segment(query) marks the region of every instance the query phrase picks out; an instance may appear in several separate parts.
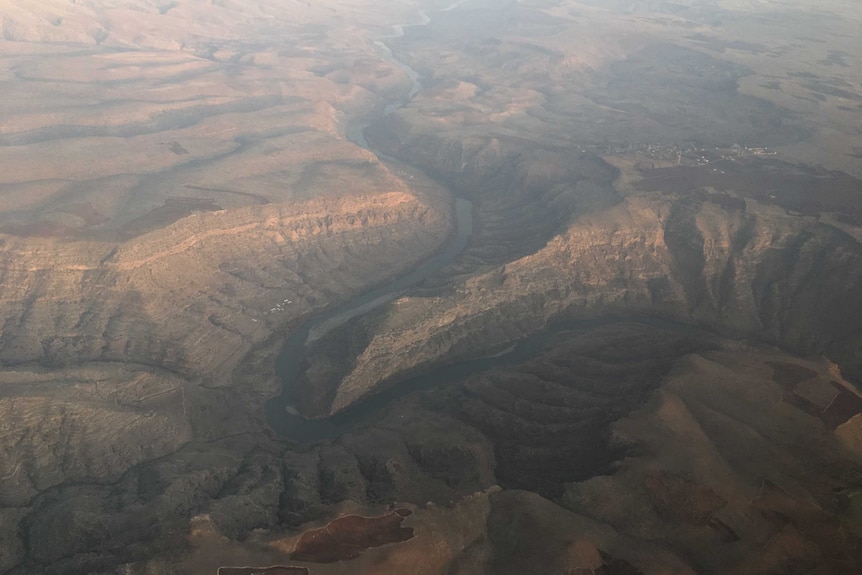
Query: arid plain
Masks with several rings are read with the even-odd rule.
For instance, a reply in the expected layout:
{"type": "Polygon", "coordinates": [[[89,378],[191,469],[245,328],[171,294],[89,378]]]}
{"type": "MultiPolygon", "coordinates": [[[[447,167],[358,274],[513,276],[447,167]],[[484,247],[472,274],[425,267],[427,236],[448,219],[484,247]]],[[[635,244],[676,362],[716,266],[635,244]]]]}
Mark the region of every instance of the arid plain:
{"type": "Polygon", "coordinates": [[[211,0],[0,0],[0,541],[0,574],[246,574],[271,566],[269,573],[469,574],[858,573],[862,570],[862,41],[862,12],[853,1],[438,0],[211,0]],[[296,377],[286,383],[282,413],[340,425],[333,437],[278,436],[266,403],[283,392],[278,358],[286,340],[311,325],[296,377]],[[440,256],[460,233],[455,198],[472,202],[472,230],[465,249],[411,286],[396,281],[440,256]],[[339,308],[389,284],[400,287],[339,315],[339,308]]]}

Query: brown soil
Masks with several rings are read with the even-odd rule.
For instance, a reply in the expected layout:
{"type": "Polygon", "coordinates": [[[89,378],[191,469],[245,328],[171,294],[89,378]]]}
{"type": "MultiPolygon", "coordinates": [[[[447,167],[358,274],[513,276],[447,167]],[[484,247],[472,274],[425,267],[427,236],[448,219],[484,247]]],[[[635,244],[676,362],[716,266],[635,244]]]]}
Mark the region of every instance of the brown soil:
{"type": "Polygon", "coordinates": [[[220,567],[216,575],[309,575],[309,568],[301,567],[272,566],[264,568],[252,567],[220,567]]]}
{"type": "Polygon", "coordinates": [[[405,509],[399,509],[394,512],[383,516],[370,518],[351,515],[337,518],[324,527],[304,533],[297,544],[295,551],[291,555],[292,560],[320,563],[329,563],[358,557],[362,552],[370,548],[408,540],[413,537],[413,528],[400,527],[404,519],[412,513],[405,509]]]}

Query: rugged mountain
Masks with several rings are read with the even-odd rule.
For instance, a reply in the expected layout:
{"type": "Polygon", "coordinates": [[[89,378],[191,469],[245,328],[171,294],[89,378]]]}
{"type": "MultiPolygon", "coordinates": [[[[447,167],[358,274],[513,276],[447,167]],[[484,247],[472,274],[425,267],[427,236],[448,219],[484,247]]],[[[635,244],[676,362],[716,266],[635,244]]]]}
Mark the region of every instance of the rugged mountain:
{"type": "Polygon", "coordinates": [[[252,573],[859,573],[862,376],[862,192],[859,131],[858,11],[851,3],[781,3],[532,1],[400,2],[12,1],[0,2],[0,304],[0,574],[99,574],[252,573]],[[399,288],[322,327],[311,322],[378,286],[386,286],[453,244],[456,196],[472,201],[472,234],[462,254],[418,284],[399,288]],[[276,372],[281,346],[310,325],[319,327],[299,347],[298,379],[288,381],[289,407],[338,432],[277,437],[264,406],[282,387],[276,372]]]}
{"type": "MultiPolygon", "coordinates": [[[[156,562],[148,568],[211,571],[220,565],[288,564],[321,574],[354,572],[397,573],[407,568],[419,573],[533,573],[575,570],[620,573],[781,573],[852,573],[858,570],[860,462],[859,426],[862,398],[829,361],[796,359],[774,348],[751,346],[688,329],[621,322],[562,330],[526,363],[489,369],[395,403],[370,426],[286,458],[282,499],[263,495],[260,486],[271,483],[262,472],[244,473],[244,488],[223,496],[262,521],[274,522],[278,500],[287,522],[298,527],[286,536],[272,530],[253,532],[244,543],[235,542],[235,524],[228,523],[219,498],[207,515],[198,518],[189,540],[191,551],[177,567],[156,562]],[[378,517],[393,499],[412,512],[400,525],[412,530],[412,537],[380,547],[361,547],[351,559],[330,563],[290,557],[304,536],[329,523],[331,504],[341,516],[378,517]],[[494,478],[482,471],[493,465],[494,478]]],[[[268,460],[273,469],[279,458],[258,450],[256,470],[268,460]]],[[[337,546],[322,544],[321,552],[337,552],[337,546]]],[[[350,540],[361,540],[361,528],[350,540]]]]}
{"type": "MultiPolygon", "coordinates": [[[[434,296],[412,295],[396,301],[347,327],[350,335],[330,334],[332,340],[351,342],[351,353],[338,378],[331,404],[317,406],[317,413],[341,410],[371,391],[443,362],[452,362],[504,347],[557,321],[608,315],[665,317],[746,338],[756,337],[805,355],[826,353],[859,378],[860,327],[856,321],[862,302],[862,253],[859,242],[842,230],[820,222],[817,216],[792,215],[780,207],[763,204],[729,188],[706,194],[696,187],[662,194],[632,191],[613,207],[587,210],[577,204],[595,204],[591,197],[614,198],[614,193],[600,195],[601,183],[590,179],[589,171],[565,190],[545,180],[524,183],[530,176],[510,178],[511,189],[494,188],[504,199],[494,205],[495,214],[486,214],[481,206],[494,200],[480,195],[478,236],[469,254],[489,254],[488,244],[510,254],[505,237],[493,229],[520,230],[520,219],[535,209],[546,232],[563,229],[533,253],[453,283],[453,291],[434,296]],[[507,213],[498,207],[533,183],[529,203],[507,213]],[[553,221],[566,205],[569,222],[553,221]]],[[[310,371],[319,362],[332,363],[339,345],[321,342],[309,358],[310,371]]],[[[564,162],[571,171],[578,170],[579,162],[564,162]]],[[[588,165],[595,160],[581,158],[579,163],[588,165]]],[[[501,170],[509,162],[498,158],[501,170]]],[[[319,389],[325,382],[308,382],[319,389]]],[[[479,155],[468,150],[460,156],[479,155]]]]}

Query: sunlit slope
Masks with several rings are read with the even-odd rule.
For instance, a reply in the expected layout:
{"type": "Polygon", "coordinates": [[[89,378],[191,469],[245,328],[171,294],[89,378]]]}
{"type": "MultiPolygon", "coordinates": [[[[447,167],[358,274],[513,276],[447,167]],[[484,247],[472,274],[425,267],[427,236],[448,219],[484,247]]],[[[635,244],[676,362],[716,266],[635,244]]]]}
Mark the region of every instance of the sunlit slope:
{"type": "Polygon", "coordinates": [[[49,491],[121,479],[132,467],[178,452],[187,444],[241,431],[261,430],[262,402],[278,388],[271,365],[283,334],[310,315],[402,272],[438,249],[452,229],[448,191],[414,171],[391,169],[345,138],[348,125],[409,88],[409,81],[394,65],[379,58],[364,36],[379,33],[381,11],[359,10],[359,4],[241,3],[31,2],[0,3],[0,79],[4,95],[0,104],[0,298],[4,310],[0,346],[5,373],[0,389],[2,473],[0,573],[26,558],[48,564],[77,551],[80,533],[64,536],[47,529],[33,536],[54,542],[50,553],[21,542],[18,524],[49,491]],[[306,28],[324,22],[319,35],[301,37],[306,28]],[[223,417],[238,407],[243,414],[225,426],[223,417]]]}
{"type": "Polygon", "coordinates": [[[740,573],[858,571],[859,412],[862,261],[859,11],[851,2],[445,0],[72,2],[0,2],[0,573],[213,573],[221,566],[289,564],[298,541],[345,513],[377,518],[408,507],[414,538],[367,549],[341,562],[306,565],[312,574],[361,573],[740,573]],[[437,373],[433,388],[399,395],[334,439],[308,445],[308,437],[277,438],[267,427],[264,403],[281,387],[273,366],[282,342],[313,316],[408,271],[443,246],[452,231],[452,195],[472,201],[473,232],[466,250],[450,266],[376,309],[325,332],[301,359],[290,405],[313,417],[342,411],[417,374],[437,373]],[[510,361],[505,353],[530,336],[543,343],[530,357],[510,361]],[[485,368],[463,377],[441,367],[476,357],[485,368]],[[384,159],[348,140],[368,121],[364,135],[384,159]]]}

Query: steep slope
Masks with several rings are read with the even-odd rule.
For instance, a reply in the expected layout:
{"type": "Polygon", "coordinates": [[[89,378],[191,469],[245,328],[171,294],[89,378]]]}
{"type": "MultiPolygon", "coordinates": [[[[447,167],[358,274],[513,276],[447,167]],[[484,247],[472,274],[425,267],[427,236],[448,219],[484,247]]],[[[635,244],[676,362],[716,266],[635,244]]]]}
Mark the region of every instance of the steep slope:
{"type": "Polygon", "coordinates": [[[748,573],[854,573],[861,566],[858,505],[850,503],[860,486],[858,433],[862,396],[849,389],[833,366],[795,360],[762,350],[744,350],[740,352],[693,355],[680,362],[659,393],[643,409],[615,426],[618,441],[637,443],[639,454],[626,460],[615,475],[570,485],[562,505],[613,525],[619,531],[643,539],[665,541],[687,557],[697,572],[748,573]],[[842,402],[858,406],[852,418],[836,416],[842,402]]]}
{"type": "Polygon", "coordinates": [[[631,197],[618,206],[574,219],[569,228],[535,253],[457,284],[453,296],[403,298],[350,327],[353,342],[363,342],[345,371],[330,409],[337,412],[379,387],[435,365],[506,347],[526,334],[541,330],[555,321],[609,315],[657,315],[743,337],[757,337],[805,354],[826,353],[842,364],[848,372],[857,376],[860,331],[855,319],[862,301],[862,247],[851,237],[812,218],[789,216],[782,210],[748,201],[743,210],[729,208],[709,201],[640,196],[631,197]]]}
{"type": "Polygon", "coordinates": [[[0,572],[11,575],[213,573],[223,565],[242,575],[271,564],[270,573],[841,573],[859,572],[859,450],[862,290],[859,115],[858,9],[850,2],[800,3],[513,1],[110,1],[0,0],[0,308],[0,572]],[[389,303],[327,332],[306,349],[303,377],[287,383],[307,416],[339,415],[340,435],[316,442],[300,434],[280,439],[267,425],[264,403],[282,386],[273,369],[282,344],[303,322],[409,270],[439,250],[452,232],[452,193],[473,202],[473,237],[460,259],[389,303]],[[372,406],[353,420],[351,407],[372,406]]]}

